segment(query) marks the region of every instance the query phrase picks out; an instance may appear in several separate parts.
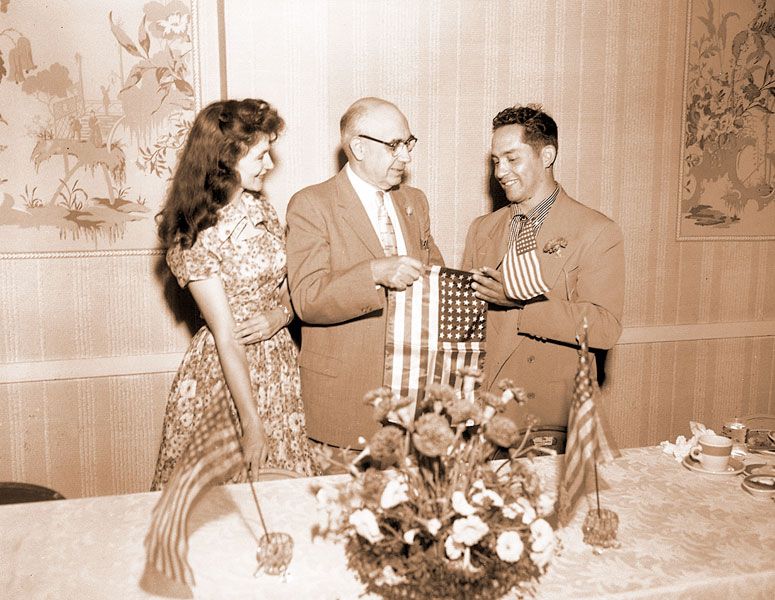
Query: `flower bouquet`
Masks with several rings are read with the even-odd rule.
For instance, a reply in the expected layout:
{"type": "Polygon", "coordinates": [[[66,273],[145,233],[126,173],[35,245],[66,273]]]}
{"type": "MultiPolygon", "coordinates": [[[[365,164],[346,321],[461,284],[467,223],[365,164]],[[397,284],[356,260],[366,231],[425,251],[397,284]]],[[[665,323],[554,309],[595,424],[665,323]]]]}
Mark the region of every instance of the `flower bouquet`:
{"type": "MultiPolygon", "coordinates": [[[[531,594],[554,553],[556,544],[553,528],[544,518],[553,511],[554,498],[542,492],[539,479],[528,461],[516,460],[528,454],[527,442],[532,423],[530,416],[523,435],[515,423],[502,412],[510,402],[525,404],[526,394],[507,379],[500,383],[500,394],[474,392],[478,372],[463,372],[464,391],[458,392],[447,386],[431,385],[415,420],[414,405],[383,387],[367,394],[366,401],[374,406],[376,419],[383,424],[352,463],[345,465],[352,478],[334,488],[313,486],[321,509],[321,522],[313,528],[313,535],[344,542],[349,567],[354,570],[368,591],[386,598],[446,598],[495,599],[514,589],[519,595],[531,594]],[[498,448],[506,458],[501,461],[491,461],[498,448]]],[[[321,451],[320,460],[334,462],[331,453],[321,451]]]]}

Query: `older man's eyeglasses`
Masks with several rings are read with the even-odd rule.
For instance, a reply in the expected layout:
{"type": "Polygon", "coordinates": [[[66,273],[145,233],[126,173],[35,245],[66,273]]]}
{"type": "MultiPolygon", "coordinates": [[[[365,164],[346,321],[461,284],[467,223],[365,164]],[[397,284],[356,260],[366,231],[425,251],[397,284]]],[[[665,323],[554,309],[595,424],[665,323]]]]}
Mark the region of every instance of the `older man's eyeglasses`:
{"type": "Polygon", "coordinates": [[[416,137],[412,135],[407,140],[393,140],[389,142],[385,141],[363,134],[359,134],[358,137],[364,138],[384,145],[389,148],[393,156],[396,157],[400,155],[401,151],[405,148],[408,153],[412,152],[413,149],[418,141],[416,137]]]}

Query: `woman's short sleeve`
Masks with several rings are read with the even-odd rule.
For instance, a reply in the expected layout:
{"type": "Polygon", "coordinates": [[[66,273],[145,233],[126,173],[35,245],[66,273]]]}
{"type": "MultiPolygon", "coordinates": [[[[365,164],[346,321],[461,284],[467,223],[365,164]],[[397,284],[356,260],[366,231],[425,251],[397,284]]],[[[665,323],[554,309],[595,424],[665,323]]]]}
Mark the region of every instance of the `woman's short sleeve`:
{"type": "Polygon", "coordinates": [[[178,245],[171,247],[168,251],[166,257],[167,264],[181,287],[185,287],[189,282],[207,279],[218,276],[220,269],[220,258],[211,248],[206,235],[200,234],[191,248],[185,249],[178,245]]]}

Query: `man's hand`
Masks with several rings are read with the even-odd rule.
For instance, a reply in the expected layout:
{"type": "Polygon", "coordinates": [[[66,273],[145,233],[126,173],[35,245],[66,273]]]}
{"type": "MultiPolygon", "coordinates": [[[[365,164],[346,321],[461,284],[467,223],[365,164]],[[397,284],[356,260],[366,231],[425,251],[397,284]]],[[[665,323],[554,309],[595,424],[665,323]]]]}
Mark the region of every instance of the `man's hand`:
{"type": "Polygon", "coordinates": [[[512,300],[506,297],[502,281],[502,275],[499,271],[486,267],[482,267],[473,271],[473,275],[474,283],[471,284],[477,298],[484,300],[490,303],[505,307],[512,307],[521,306],[520,302],[512,300]]]}
{"type": "Polygon", "coordinates": [[[235,337],[240,344],[247,345],[266,340],[272,337],[283,327],[287,324],[287,316],[283,309],[279,307],[268,311],[258,313],[250,319],[235,326],[234,331],[235,337]]]}
{"type": "Polygon", "coordinates": [[[371,260],[371,271],[375,283],[392,290],[403,291],[419,278],[422,272],[423,264],[418,260],[409,256],[393,256],[382,258],[371,260]]]}

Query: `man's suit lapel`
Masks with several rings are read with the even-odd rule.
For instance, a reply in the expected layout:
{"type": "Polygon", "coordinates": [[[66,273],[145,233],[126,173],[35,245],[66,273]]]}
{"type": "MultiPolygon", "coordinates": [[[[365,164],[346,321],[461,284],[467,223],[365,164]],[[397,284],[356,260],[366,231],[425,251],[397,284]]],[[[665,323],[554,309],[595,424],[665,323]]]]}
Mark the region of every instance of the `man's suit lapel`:
{"type": "Polygon", "coordinates": [[[350,182],[344,169],[342,169],[337,176],[337,208],[341,219],[348,223],[354,234],[359,238],[374,257],[384,257],[384,251],[370,220],[360,200],[350,182]]]}
{"type": "Polygon", "coordinates": [[[479,233],[478,239],[482,245],[479,246],[477,260],[474,267],[485,266],[495,269],[499,269],[504,256],[508,248],[509,242],[509,237],[510,215],[507,207],[494,214],[494,218],[487,229],[479,233]]]}
{"type": "Polygon", "coordinates": [[[406,247],[407,255],[418,258],[422,256],[420,233],[418,229],[416,210],[401,188],[389,191],[399,223],[406,247]]]}
{"type": "Polygon", "coordinates": [[[558,196],[543,223],[536,238],[537,247],[536,252],[540,263],[542,276],[545,283],[553,290],[557,284],[557,280],[565,265],[571,252],[568,248],[561,250],[559,255],[555,253],[547,253],[543,250],[548,241],[564,238],[570,243],[567,219],[567,209],[568,197],[561,188],[558,196]]]}

